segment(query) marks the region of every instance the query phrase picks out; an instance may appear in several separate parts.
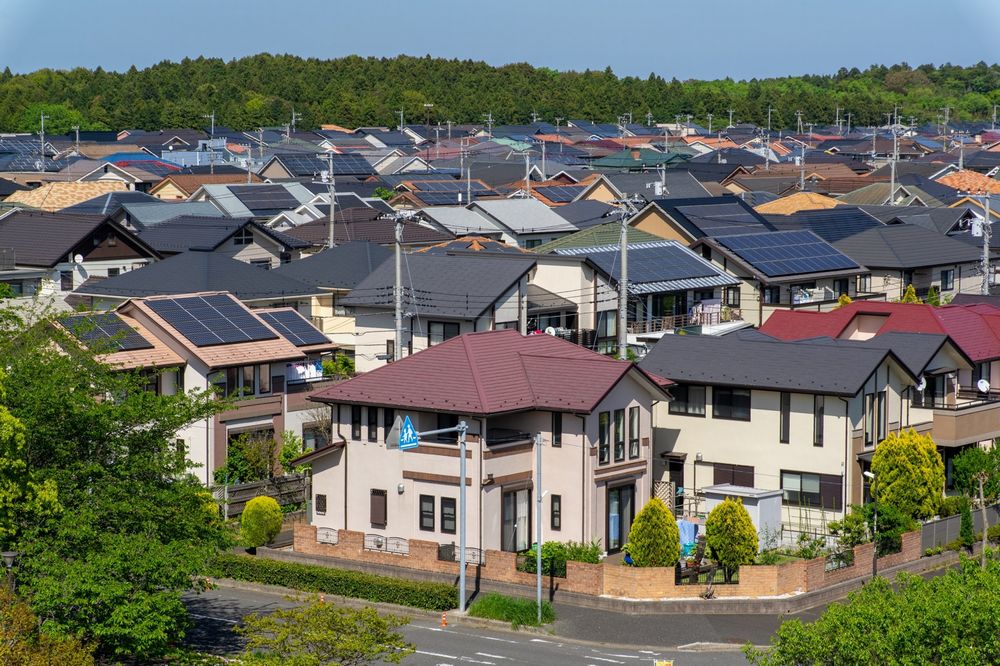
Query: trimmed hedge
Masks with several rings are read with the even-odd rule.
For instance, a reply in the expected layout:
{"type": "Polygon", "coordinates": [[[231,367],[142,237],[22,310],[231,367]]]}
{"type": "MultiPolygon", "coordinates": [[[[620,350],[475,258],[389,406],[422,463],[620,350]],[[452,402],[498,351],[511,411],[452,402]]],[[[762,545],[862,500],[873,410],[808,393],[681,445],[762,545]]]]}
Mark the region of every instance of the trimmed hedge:
{"type": "Polygon", "coordinates": [[[224,554],[216,557],[209,566],[208,576],[288,587],[297,590],[335,595],[438,611],[446,611],[458,607],[458,593],[453,586],[441,583],[413,581],[355,571],[233,554],[224,554]]]}

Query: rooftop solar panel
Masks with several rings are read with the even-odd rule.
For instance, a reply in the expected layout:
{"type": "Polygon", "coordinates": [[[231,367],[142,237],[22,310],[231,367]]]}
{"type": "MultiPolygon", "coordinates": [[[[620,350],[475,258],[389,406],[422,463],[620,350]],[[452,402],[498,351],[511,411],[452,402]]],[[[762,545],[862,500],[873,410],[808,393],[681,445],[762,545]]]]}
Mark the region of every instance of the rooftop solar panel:
{"type": "Polygon", "coordinates": [[[258,315],[296,346],[304,346],[329,343],[329,339],[300,314],[293,310],[280,310],[269,312],[257,312],[258,315]]]}
{"type": "Polygon", "coordinates": [[[411,181],[416,190],[422,192],[441,192],[466,191],[468,185],[471,185],[471,191],[476,192],[486,191],[490,189],[483,184],[478,182],[472,182],[467,184],[466,181],[452,179],[447,181],[411,181]]]}
{"type": "Polygon", "coordinates": [[[573,201],[580,193],[584,188],[584,186],[546,186],[535,188],[539,193],[554,203],[568,203],[573,201]]]}
{"type": "Polygon", "coordinates": [[[299,201],[289,193],[287,189],[280,185],[265,184],[261,185],[232,185],[229,189],[250,211],[275,210],[287,210],[295,208],[299,205],[299,201]]]}
{"type": "Polygon", "coordinates": [[[274,339],[278,337],[256,317],[248,311],[228,294],[216,294],[203,297],[199,296],[171,299],[159,299],[147,301],[147,305],[158,315],[198,347],[274,339]]]}
{"type": "Polygon", "coordinates": [[[115,313],[101,313],[69,316],[64,321],[65,327],[80,340],[89,346],[106,345],[105,351],[128,351],[153,348],[153,345],[115,313]]]}
{"type": "MultiPolygon", "coordinates": [[[[458,205],[468,203],[465,199],[465,191],[455,191],[453,192],[416,192],[413,194],[426,204],[434,206],[445,205],[458,205]]],[[[475,197],[475,192],[472,196],[475,197]]]]}
{"type": "Polygon", "coordinates": [[[768,277],[814,273],[858,268],[858,264],[810,231],[786,231],[715,238],[717,242],[731,250],[741,258],[768,277]]]}

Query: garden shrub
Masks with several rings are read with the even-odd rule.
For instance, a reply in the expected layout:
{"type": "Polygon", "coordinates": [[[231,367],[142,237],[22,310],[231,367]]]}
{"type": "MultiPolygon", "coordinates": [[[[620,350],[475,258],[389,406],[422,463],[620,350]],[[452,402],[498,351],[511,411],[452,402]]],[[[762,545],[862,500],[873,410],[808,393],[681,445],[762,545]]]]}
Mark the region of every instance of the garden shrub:
{"type": "Polygon", "coordinates": [[[240,538],[243,545],[248,548],[254,548],[267,544],[280,532],[283,519],[281,508],[273,498],[266,496],[259,496],[250,500],[245,506],[240,521],[240,538]]]}
{"type": "Polygon", "coordinates": [[[733,573],[742,565],[755,562],[758,550],[758,535],[750,516],[739,500],[727,498],[711,511],[706,521],[706,541],[710,556],[723,568],[726,581],[731,581],[733,573]]]}
{"type": "Polygon", "coordinates": [[[680,538],[678,526],[674,517],[662,500],[653,497],[643,508],[635,518],[630,530],[627,545],[629,554],[637,567],[668,567],[677,565],[680,555],[680,538]]]}
{"type": "MultiPolygon", "coordinates": [[[[571,561],[598,564],[601,559],[601,547],[596,540],[590,543],[564,542],[549,541],[542,544],[542,574],[565,578],[567,569],[566,562],[571,561]]],[[[531,548],[526,552],[524,562],[518,565],[519,570],[529,573],[536,573],[537,552],[534,543],[531,548]]]]}

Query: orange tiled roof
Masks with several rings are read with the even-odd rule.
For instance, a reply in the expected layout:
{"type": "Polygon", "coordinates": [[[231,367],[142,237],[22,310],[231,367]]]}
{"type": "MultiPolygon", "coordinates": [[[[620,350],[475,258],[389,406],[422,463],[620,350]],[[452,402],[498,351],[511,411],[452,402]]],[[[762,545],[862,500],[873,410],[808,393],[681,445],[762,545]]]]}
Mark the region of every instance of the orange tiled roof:
{"type": "Polygon", "coordinates": [[[57,211],[80,203],[107,193],[128,190],[127,186],[122,181],[102,180],[79,182],[51,182],[32,190],[26,190],[15,192],[6,199],[7,203],[21,204],[45,211],[57,211]]]}
{"type": "Polygon", "coordinates": [[[773,201],[758,205],[754,208],[758,213],[788,215],[804,210],[815,210],[832,208],[843,204],[837,200],[827,196],[811,192],[798,192],[773,201]]]}
{"type": "Polygon", "coordinates": [[[975,193],[987,192],[991,194],[1000,194],[1000,181],[976,172],[967,170],[964,170],[956,172],[950,173],[937,179],[937,182],[960,191],[975,193]]]}

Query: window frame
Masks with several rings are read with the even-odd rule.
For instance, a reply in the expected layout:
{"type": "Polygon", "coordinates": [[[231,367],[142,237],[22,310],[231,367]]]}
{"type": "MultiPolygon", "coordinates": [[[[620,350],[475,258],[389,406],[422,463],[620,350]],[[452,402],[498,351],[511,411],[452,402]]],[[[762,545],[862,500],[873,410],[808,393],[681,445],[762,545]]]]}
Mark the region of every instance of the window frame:
{"type": "Polygon", "coordinates": [[[733,308],[739,308],[741,300],[741,286],[731,286],[724,289],[724,305],[733,308]]]}
{"type": "Polygon", "coordinates": [[[59,272],[60,276],[60,291],[72,291],[74,288],[74,271],[70,270],[63,270],[59,272]]]}
{"type": "Polygon", "coordinates": [[[841,511],[843,507],[843,477],[839,475],[832,475],[796,470],[780,469],[779,474],[779,484],[782,491],[782,505],[800,506],[831,511],[841,511]],[[798,476],[799,482],[797,490],[786,488],[786,476],[798,476]],[[809,477],[810,485],[815,484],[817,491],[806,491],[802,490],[805,477],[809,477]],[[824,498],[829,498],[832,502],[829,506],[824,502],[824,498]],[[796,494],[794,499],[789,496],[790,492],[796,494]]]}
{"type": "Polygon", "coordinates": [[[627,450],[628,459],[638,459],[641,455],[640,439],[641,421],[641,414],[638,406],[629,406],[627,416],[627,428],[628,426],[627,441],[628,445],[627,450]]]}
{"type": "Polygon", "coordinates": [[[554,410],[551,414],[551,447],[558,448],[562,446],[562,413],[554,410]]]}
{"type": "Polygon", "coordinates": [[[679,415],[697,417],[702,418],[706,418],[706,403],[707,389],[705,385],[689,384],[679,384],[670,387],[670,392],[673,397],[668,404],[668,413],[672,415],[679,415]],[[692,388],[701,393],[700,402],[692,403],[691,396],[692,388]],[[693,411],[692,404],[695,404],[696,410],[700,407],[700,411],[693,411]],[[683,394],[683,399],[679,399],[681,394],[683,394]]]}
{"type": "Polygon", "coordinates": [[[779,392],[779,442],[785,444],[790,443],[790,426],[791,404],[791,392],[779,392]]]}
{"type": "Polygon", "coordinates": [[[625,450],[625,409],[614,409],[613,420],[613,459],[615,463],[624,461],[626,453],[625,450]]]}
{"type": "Polygon", "coordinates": [[[611,436],[611,411],[603,411],[598,414],[598,428],[599,432],[598,445],[598,465],[604,465],[610,463],[611,453],[610,454],[611,436]]]}
{"type": "Polygon", "coordinates": [[[427,321],[427,335],[428,347],[435,346],[460,335],[461,333],[461,326],[459,322],[433,321],[427,321]],[[435,335],[434,328],[441,327],[440,341],[434,342],[435,335]],[[448,335],[449,328],[454,330],[454,335],[448,335]]]}
{"type": "Polygon", "coordinates": [[[456,534],[457,518],[456,499],[452,497],[440,497],[440,532],[447,534],[456,534]],[[447,526],[450,520],[451,525],[450,530],[447,526]],[[445,507],[450,507],[447,513],[445,507]],[[450,517],[448,514],[450,511],[450,517]]]}
{"type": "Polygon", "coordinates": [[[843,295],[849,295],[850,290],[849,287],[849,279],[845,277],[843,278],[837,278],[832,281],[834,296],[838,298],[843,295]]]}
{"type": "Polygon", "coordinates": [[[561,495],[557,494],[550,495],[550,530],[555,531],[561,531],[561,495]]]}
{"type": "Polygon", "coordinates": [[[436,501],[433,495],[420,494],[418,498],[418,526],[421,531],[435,531],[436,501]],[[426,507],[429,500],[429,511],[426,507]]]}
{"type": "Polygon", "coordinates": [[[317,493],[314,497],[314,511],[316,515],[326,515],[327,509],[327,495],[324,493],[317,493]]]}
{"type": "Polygon", "coordinates": [[[395,409],[387,407],[382,409],[383,435],[383,442],[387,442],[389,433],[395,423],[395,409]]]}
{"type": "Polygon", "coordinates": [[[950,269],[942,269],[940,272],[940,292],[950,291],[954,291],[954,276],[955,272],[954,267],[950,269]]]}
{"type": "Polygon", "coordinates": [[[862,408],[863,410],[863,427],[864,431],[863,440],[863,445],[867,448],[875,446],[875,393],[864,393],[862,408]]]}
{"type": "Polygon", "coordinates": [[[747,422],[751,421],[752,407],[752,389],[733,387],[713,387],[712,391],[713,397],[712,401],[713,407],[713,419],[719,419],[747,422]],[[745,392],[746,396],[746,417],[735,415],[735,407],[733,403],[733,398],[745,392]],[[723,396],[729,396],[729,405],[723,404],[723,396]]]}
{"type": "Polygon", "coordinates": [[[367,423],[367,441],[373,443],[378,442],[378,430],[379,408],[372,406],[368,406],[366,409],[367,423]]]}
{"type": "Polygon", "coordinates": [[[370,513],[369,520],[371,525],[376,528],[381,529],[387,528],[387,503],[388,495],[385,489],[370,489],[370,513]],[[381,512],[375,511],[380,505],[381,512]],[[377,520],[380,516],[382,520],[377,520]]]}
{"type": "Polygon", "coordinates": [[[825,395],[814,394],[813,417],[813,447],[824,447],[825,427],[824,419],[825,417],[825,395]]]}
{"type": "Polygon", "coordinates": [[[244,246],[253,244],[254,241],[253,234],[248,225],[244,225],[233,234],[233,244],[236,246],[244,246]]]}
{"type": "Polygon", "coordinates": [[[769,286],[762,286],[762,303],[770,305],[781,305],[781,289],[780,285],[769,286]]]}
{"type": "Polygon", "coordinates": [[[362,409],[362,405],[351,405],[351,436],[353,441],[361,441],[362,414],[361,416],[362,409]]]}

